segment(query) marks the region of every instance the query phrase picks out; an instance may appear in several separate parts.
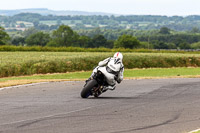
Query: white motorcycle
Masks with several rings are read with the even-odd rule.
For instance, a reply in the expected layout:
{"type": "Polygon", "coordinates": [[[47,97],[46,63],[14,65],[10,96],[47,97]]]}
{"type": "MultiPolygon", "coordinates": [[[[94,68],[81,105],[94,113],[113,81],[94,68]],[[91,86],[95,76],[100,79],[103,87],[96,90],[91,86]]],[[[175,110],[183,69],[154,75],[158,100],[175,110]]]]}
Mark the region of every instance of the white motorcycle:
{"type": "MultiPolygon", "coordinates": [[[[84,98],[89,98],[87,97],[91,96],[97,97],[108,90],[108,85],[115,85],[116,83],[116,79],[121,68],[121,65],[118,63],[116,63],[120,60],[114,60],[114,59],[110,61],[109,62],[106,66],[102,67],[97,67],[93,70],[93,74],[89,80],[87,80],[85,85],[81,92],[81,97],[84,98]]],[[[111,90],[113,90],[112,88],[111,90]]]]}

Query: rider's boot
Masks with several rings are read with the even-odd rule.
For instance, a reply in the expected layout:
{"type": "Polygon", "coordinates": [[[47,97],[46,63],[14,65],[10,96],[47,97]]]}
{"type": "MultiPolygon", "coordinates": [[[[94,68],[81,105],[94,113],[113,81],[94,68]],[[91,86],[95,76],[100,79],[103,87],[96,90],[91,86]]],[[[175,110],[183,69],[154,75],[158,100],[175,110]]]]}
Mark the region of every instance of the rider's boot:
{"type": "Polygon", "coordinates": [[[115,90],[116,86],[116,85],[111,86],[113,85],[109,85],[105,88],[108,90],[113,90],[111,91],[115,90]]]}

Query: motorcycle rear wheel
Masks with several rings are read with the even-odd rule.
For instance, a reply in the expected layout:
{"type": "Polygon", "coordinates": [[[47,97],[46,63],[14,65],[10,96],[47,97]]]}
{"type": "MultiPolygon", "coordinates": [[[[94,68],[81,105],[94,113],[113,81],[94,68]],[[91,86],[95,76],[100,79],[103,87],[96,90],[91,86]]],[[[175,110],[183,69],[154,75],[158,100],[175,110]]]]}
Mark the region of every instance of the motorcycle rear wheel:
{"type": "Polygon", "coordinates": [[[97,85],[97,81],[93,79],[93,80],[88,81],[86,85],[84,87],[81,92],[81,97],[83,98],[87,98],[93,93],[91,91],[93,87],[97,85]]]}

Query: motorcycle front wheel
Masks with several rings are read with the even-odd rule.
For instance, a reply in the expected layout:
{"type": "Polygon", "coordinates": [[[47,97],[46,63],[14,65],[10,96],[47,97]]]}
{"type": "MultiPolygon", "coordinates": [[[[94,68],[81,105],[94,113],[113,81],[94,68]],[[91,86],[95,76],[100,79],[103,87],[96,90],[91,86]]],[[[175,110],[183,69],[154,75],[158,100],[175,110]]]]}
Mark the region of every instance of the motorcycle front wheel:
{"type": "Polygon", "coordinates": [[[93,87],[95,87],[97,85],[97,81],[93,79],[93,80],[88,81],[86,85],[84,87],[81,92],[81,97],[83,98],[87,98],[93,93],[91,91],[93,87]]]}

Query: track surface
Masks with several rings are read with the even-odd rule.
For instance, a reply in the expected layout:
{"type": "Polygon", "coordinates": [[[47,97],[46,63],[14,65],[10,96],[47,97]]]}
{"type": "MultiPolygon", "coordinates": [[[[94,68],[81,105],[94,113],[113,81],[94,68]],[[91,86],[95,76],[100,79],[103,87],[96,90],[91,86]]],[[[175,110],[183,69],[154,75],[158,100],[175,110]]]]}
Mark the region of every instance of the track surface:
{"type": "Polygon", "coordinates": [[[185,133],[188,131],[196,129],[200,127],[200,79],[152,79],[150,80],[127,80],[118,85],[115,91],[109,91],[97,98],[81,99],[80,94],[84,82],[58,82],[46,83],[38,85],[8,89],[0,91],[0,133],[130,133],[185,133]]]}

